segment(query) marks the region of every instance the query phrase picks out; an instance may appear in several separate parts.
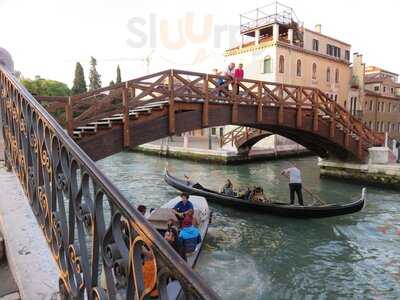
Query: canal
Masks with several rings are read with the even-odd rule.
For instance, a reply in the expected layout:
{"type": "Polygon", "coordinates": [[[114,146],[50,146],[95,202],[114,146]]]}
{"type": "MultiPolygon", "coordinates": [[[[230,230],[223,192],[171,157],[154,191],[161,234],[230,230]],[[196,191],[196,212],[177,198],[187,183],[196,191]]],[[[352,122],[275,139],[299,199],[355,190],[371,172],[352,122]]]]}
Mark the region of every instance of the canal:
{"type": "MultiPolygon", "coordinates": [[[[368,202],[363,211],[352,215],[316,220],[297,220],[244,212],[212,204],[213,220],[204,248],[196,268],[210,285],[225,299],[237,300],[252,299],[400,299],[400,196],[398,192],[368,187],[368,202]]],[[[134,205],[144,204],[150,207],[158,207],[170,199],[178,195],[177,191],[165,184],[163,180],[163,171],[167,162],[171,171],[178,176],[185,174],[207,186],[218,189],[226,178],[230,178],[236,186],[257,185],[262,186],[266,194],[275,199],[288,199],[287,179],[280,175],[281,169],[290,166],[283,160],[232,166],[216,165],[168,159],[136,153],[121,153],[98,162],[99,167],[104,171],[134,205]]],[[[360,185],[319,178],[319,172],[316,157],[293,159],[303,172],[303,180],[306,186],[328,202],[346,202],[359,198],[361,193],[360,185]]]]}

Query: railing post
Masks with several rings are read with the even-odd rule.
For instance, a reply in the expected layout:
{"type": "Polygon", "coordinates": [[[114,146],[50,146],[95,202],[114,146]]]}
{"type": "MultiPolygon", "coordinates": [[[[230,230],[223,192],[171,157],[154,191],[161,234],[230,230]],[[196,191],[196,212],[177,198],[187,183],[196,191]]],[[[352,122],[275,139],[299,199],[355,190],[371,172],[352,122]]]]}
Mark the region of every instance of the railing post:
{"type": "Polygon", "coordinates": [[[236,94],[237,86],[237,81],[235,80],[233,81],[232,90],[232,94],[231,92],[233,102],[232,109],[232,124],[237,124],[238,120],[238,98],[236,94]]]}
{"type": "Polygon", "coordinates": [[[313,92],[313,131],[315,132],[319,130],[319,119],[318,121],[319,113],[319,106],[318,95],[315,89],[313,92]]]}
{"type": "Polygon", "coordinates": [[[260,80],[258,83],[258,90],[257,94],[258,100],[257,98],[258,103],[257,110],[257,122],[260,123],[262,122],[263,116],[262,98],[262,83],[260,80]]]}
{"type": "Polygon", "coordinates": [[[202,127],[204,128],[208,127],[209,123],[209,89],[208,85],[209,81],[209,77],[208,74],[206,74],[204,79],[203,86],[204,100],[203,104],[202,117],[202,127]]]}
{"type": "Polygon", "coordinates": [[[335,135],[336,125],[336,103],[331,103],[331,110],[333,115],[331,116],[330,129],[330,136],[332,139],[335,135]]]}
{"type": "Polygon", "coordinates": [[[351,123],[350,122],[350,116],[348,113],[346,121],[346,127],[344,131],[345,133],[345,137],[344,144],[346,148],[349,146],[349,140],[351,123]]]}
{"type": "Polygon", "coordinates": [[[67,104],[65,108],[66,116],[67,133],[71,136],[73,135],[73,113],[72,109],[73,105],[73,101],[71,95],[70,97],[69,95],[67,104]]]}
{"type": "Polygon", "coordinates": [[[296,127],[298,128],[302,128],[303,126],[302,109],[302,88],[299,88],[297,89],[296,102],[297,109],[296,114],[296,127]]]}
{"type": "Polygon", "coordinates": [[[123,114],[123,146],[126,148],[130,146],[130,137],[129,118],[129,101],[127,83],[126,86],[122,88],[122,94],[123,114]]]}
{"type": "Polygon", "coordinates": [[[281,84],[279,90],[279,102],[278,119],[278,123],[279,125],[283,124],[284,120],[284,109],[283,92],[283,84],[281,84]]]}
{"type": "Polygon", "coordinates": [[[169,78],[168,82],[169,94],[169,112],[168,116],[169,128],[169,135],[171,135],[175,134],[176,130],[175,125],[175,110],[174,91],[174,70],[171,70],[168,78],[169,78]]]}

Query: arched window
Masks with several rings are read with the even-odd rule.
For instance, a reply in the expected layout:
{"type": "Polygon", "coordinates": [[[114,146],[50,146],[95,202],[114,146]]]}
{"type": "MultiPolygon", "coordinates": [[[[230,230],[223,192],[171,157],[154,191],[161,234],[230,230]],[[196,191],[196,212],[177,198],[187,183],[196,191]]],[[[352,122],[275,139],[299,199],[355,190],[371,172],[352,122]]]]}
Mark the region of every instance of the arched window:
{"type": "Polygon", "coordinates": [[[317,77],[317,67],[316,63],[313,63],[312,68],[312,79],[316,79],[317,77]]]}
{"type": "Polygon", "coordinates": [[[302,73],[301,67],[302,68],[301,64],[301,60],[297,60],[297,71],[296,73],[298,77],[300,77],[302,73]]]}
{"type": "Polygon", "coordinates": [[[335,74],[335,83],[339,83],[339,69],[336,69],[335,74]]]}
{"type": "Polygon", "coordinates": [[[329,82],[330,82],[331,72],[330,68],[328,66],[326,74],[326,81],[329,82]]]}
{"type": "Polygon", "coordinates": [[[279,58],[279,73],[284,73],[284,57],[282,54],[279,58]]]}
{"type": "Polygon", "coordinates": [[[263,73],[272,73],[272,60],[270,56],[268,56],[264,58],[263,65],[263,73]]]}

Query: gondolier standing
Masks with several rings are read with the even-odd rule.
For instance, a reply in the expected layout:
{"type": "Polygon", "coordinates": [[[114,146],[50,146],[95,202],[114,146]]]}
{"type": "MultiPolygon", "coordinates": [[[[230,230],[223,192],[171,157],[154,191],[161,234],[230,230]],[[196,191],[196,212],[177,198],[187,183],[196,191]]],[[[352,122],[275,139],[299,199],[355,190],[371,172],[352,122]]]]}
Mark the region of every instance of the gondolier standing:
{"type": "Polygon", "coordinates": [[[303,206],[302,187],[301,171],[293,164],[291,165],[293,166],[282,171],[282,175],[288,175],[289,177],[290,198],[290,201],[292,205],[294,204],[295,196],[296,192],[299,204],[299,205],[303,206]]]}

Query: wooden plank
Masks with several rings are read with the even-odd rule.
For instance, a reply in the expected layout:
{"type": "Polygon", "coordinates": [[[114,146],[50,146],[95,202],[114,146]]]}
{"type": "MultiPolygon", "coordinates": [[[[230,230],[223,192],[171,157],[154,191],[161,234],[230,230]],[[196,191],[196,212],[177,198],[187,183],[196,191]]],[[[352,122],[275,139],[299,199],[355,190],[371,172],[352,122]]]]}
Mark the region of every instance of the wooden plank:
{"type": "Polygon", "coordinates": [[[317,94],[314,90],[313,93],[313,131],[316,132],[319,130],[319,101],[318,101],[319,99],[317,94]]]}
{"type": "Polygon", "coordinates": [[[233,102],[232,109],[232,124],[237,124],[238,120],[238,100],[239,100],[236,94],[237,83],[235,82],[234,81],[232,90],[231,95],[231,97],[233,102]]]}
{"type": "Polygon", "coordinates": [[[297,89],[296,102],[297,109],[296,114],[296,127],[300,129],[303,128],[303,124],[302,107],[303,102],[302,100],[303,92],[302,88],[299,88],[297,89]]]}
{"type": "Polygon", "coordinates": [[[130,118],[129,113],[129,102],[128,91],[127,87],[123,87],[125,88],[122,88],[122,92],[123,112],[123,144],[125,148],[129,147],[130,143],[130,137],[129,118],[130,118]]]}
{"type": "Polygon", "coordinates": [[[262,84],[261,82],[258,82],[257,100],[258,104],[257,109],[257,123],[261,123],[263,120],[263,112],[262,97],[262,91],[263,93],[262,84]]]}
{"type": "Polygon", "coordinates": [[[281,84],[278,91],[279,93],[279,102],[278,119],[278,123],[279,125],[283,124],[284,120],[284,105],[283,92],[284,88],[283,84],[281,84]]]}
{"type": "Polygon", "coordinates": [[[169,129],[169,134],[171,135],[175,134],[176,130],[175,123],[175,108],[174,97],[175,99],[174,92],[174,72],[172,69],[171,71],[168,78],[169,98],[169,109],[168,113],[169,129]]]}
{"type": "Polygon", "coordinates": [[[336,124],[336,103],[332,103],[331,108],[331,109],[333,116],[331,117],[330,124],[330,138],[333,138],[335,136],[336,124]]]}
{"type": "Polygon", "coordinates": [[[209,123],[209,88],[208,83],[209,85],[209,78],[207,73],[204,79],[203,86],[203,88],[204,98],[202,114],[202,126],[203,128],[207,128],[209,123]]]}
{"type": "Polygon", "coordinates": [[[71,97],[69,97],[68,100],[67,104],[65,108],[66,113],[67,131],[67,132],[71,137],[73,134],[73,113],[72,109],[73,101],[71,97]]]}

